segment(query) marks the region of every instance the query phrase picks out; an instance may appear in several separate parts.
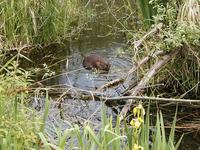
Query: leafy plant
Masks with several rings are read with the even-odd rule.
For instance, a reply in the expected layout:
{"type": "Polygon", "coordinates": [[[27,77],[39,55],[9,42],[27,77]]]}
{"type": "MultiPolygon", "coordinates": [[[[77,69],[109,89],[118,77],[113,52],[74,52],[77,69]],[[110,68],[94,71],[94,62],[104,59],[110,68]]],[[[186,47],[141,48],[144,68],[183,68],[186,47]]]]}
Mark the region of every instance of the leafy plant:
{"type": "Polygon", "coordinates": [[[166,138],[166,133],[163,120],[162,113],[157,114],[156,126],[152,128],[149,123],[149,108],[147,112],[146,117],[143,123],[144,114],[144,110],[141,104],[134,108],[133,116],[137,117],[133,119],[130,124],[125,123],[125,126],[120,126],[119,118],[118,116],[115,124],[113,124],[113,119],[106,116],[106,112],[104,108],[102,108],[102,118],[101,127],[96,131],[94,126],[92,126],[87,122],[81,127],[77,125],[72,125],[62,133],[60,129],[55,128],[57,135],[57,142],[49,141],[47,136],[46,138],[44,133],[39,134],[42,141],[47,149],[53,148],[59,150],[66,148],[65,146],[68,145],[68,149],[72,149],[76,147],[76,148],[85,150],[89,149],[94,150],[92,149],[111,150],[118,150],[125,149],[138,150],[143,149],[147,150],[150,149],[155,150],[157,149],[177,150],[183,136],[180,138],[176,144],[174,144],[175,139],[174,138],[175,131],[176,113],[175,115],[170,134],[168,140],[166,138]]]}
{"type": "Polygon", "coordinates": [[[36,115],[34,111],[26,107],[28,88],[28,86],[30,83],[29,73],[22,69],[18,68],[18,64],[16,60],[15,62],[16,57],[12,57],[4,66],[1,66],[0,71],[1,75],[0,76],[0,129],[0,149],[24,149],[32,147],[33,148],[37,148],[40,146],[38,145],[39,139],[37,133],[39,132],[38,128],[41,123],[39,119],[36,115]]]}
{"type": "Polygon", "coordinates": [[[26,1],[28,0],[12,0],[8,1],[6,0],[2,0],[0,4],[0,22],[1,26],[0,31],[1,35],[0,40],[2,43],[0,48],[10,48],[24,46],[24,45],[29,46],[40,44],[55,42],[59,42],[61,38],[62,39],[68,38],[79,31],[84,25],[88,21],[92,14],[90,10],[85,8],[80,1],[66,0],[61,1],[53,0],[42,0],[44,1],[38,0],[39,1],[32,0],[26,1]]]}
{"type": "Polygon", "coordinates": [[[153,23],[154,25],[154,21],[153,16],[157,15],[157,10],[158,12],[156,5],[155,7],[155,2],[158,6],[159,5],[163,7],[165,7],[168,1],[169,0],[137,0],[137,2],[143,17],[145,25],[148,27],[146,28],[150,28],[153,23]]]}

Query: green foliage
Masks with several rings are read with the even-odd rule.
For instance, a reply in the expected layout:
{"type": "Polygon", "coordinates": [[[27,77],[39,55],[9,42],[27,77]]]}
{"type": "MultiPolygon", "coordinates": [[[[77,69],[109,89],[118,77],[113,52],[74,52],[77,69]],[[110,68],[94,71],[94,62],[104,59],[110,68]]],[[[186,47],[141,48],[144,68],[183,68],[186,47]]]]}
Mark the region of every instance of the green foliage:
{"type": "Polygon", "coordinates": [[[0,4],[0,10],[1,8],[0,16],[0,20],[1,28],[0,28],[2,47],[8,46],[11,47],[15,46],[20,46],[25,44],[29,45],[36,44],[46,43],[59,41],[61,39],[71,37],[70,33],[74,33],[78,30],[83,27],[85,22],[91,15],[90,11],[83,7],[81,2],[77,0],[65,0],[61,1],[55,0],[28,0],[30,1],[24,0],[2,0],[0,4]]]}
{"type": "Polygon", "coordinates": [[[155,13],[155,9],[153,9],[153,7],[149,2],[149,0],[137,0],[138,4],[142,14],[144,21],[144,22],[148,28],[153,24],[153,20],[152,18],[155,13]]]}
{"type": "MultiPolygon", "coordinates": [[[[169,51],[173,50],[177,48],[181,48],[182,49],[181,53],[182,57],[176,57],[178,58],[173,60],[175,61],[166,67],[168,68],[162,72],[161,79],[163,81],[167,81],[165,82],[169,84],[165,86],[170,89],[174,89],[173,91],[174,96],[180,95],[186,91],[190,91],[192,96],[198,95],[199,91],[198,86],[194,88],[199,81],[199,58],[200,36],[200,27],[199,23],[200,13],[200,7],[199,9],[200,1],[198,0],[187,0],[177,5],[176,3],[170,2],[164,7],[161,5],[156,5],[158,3],[154,3],[157,7],[158,13],[154,18],[156,24],[162,22],[163,24],[163,29],[159,33],[159,40],[151,42],[152,47],[150,51],[160,50],[169,51]],[[170,70],[170,75],[169,73],[170,70]]],[[[172,94],[171,92],[167,94],[172,94]]]]}
{"type": "Polygon", "coordinates": [[[153,23],[154,25],[154,21],[153,16],[154,16],[158,13],[157,10],[158,12],[156,5],[155,7],[155,3],[160,6],[165,7],[168,1],[169,0],[137,0],[138,5],[142,14],[144,21],[144,25],[148,28],[150,28],[153,23]]]}
{"type": "Polygon", "coordinates": [[[37,148],[39,139],[36,132],[39,132],[40,121],[36,115],[33,110],[28,109],[25,105],[27,101],[28,86],[30,83],[29,73],[22,69],[19,69],[17,61],[13,61],[18,57],[14,57],[8,61],[5,65],[1,67],[0,72],[1,73],[0,78],[0,135],[0,149],[18,149],[37,148]]]}
{"type": "Polygon", "coordinates": [[[156,150],[166,150],[164,149],[170,150],[174,150],[178,149],[178,148],[183,137],[183,134],[176,144],[174,143],[175,127],[177,111],[176,110],[176,114],[175,114],[173,122],[171,127],[170,134],[168,140],[166,139],[166,135],[165,133],[163,117],[161,111],[160,114],[157,114],[156,128],[153,136],[153,140],[152,147],[151,149],[156,150]]]}
{"type": "Polygon", "coordinates": [[[164,43],[163,48],[165,45],[166,50],[171,50],[172,48],[179,47],[186,45],[193,45],[200,46],[199,42],[200,36],[200,28],[197,26],[189,26],[186,24],[182,24],[171,30],[166,30],[162,33],[164,33],[163,37],[164,39],[164,43]]]}
{"type": "MultiPolygon", "coordinates": [[[[161,113],[157,115],[157,121],[155,127],[150,127],[149,120],[149,109],[148,109],[145,121],[138,126],[131,123],[131,126],[125,122],[124,123],[125,126],[120,126],[119,118],[118,116],[115,124],[113,124],[113,119],[106,116],[106,111],[102,108],[102,119],[101,117],[102,122],[100,128],[98,125],[98,131],[92,126],[87,122],[81,127],[77,125],[70,125],[71,127],[67,129],[62,133],[60,129],[55,129],[58,137],[57,144],[55,142],[51,141],[48,142],[47,137],[41,132],[39,135],[46,149],[52,149],[60,150],[64,149],[67,144],[68,149],[79,148],[77,149],[90,150],[96,149],[105,150],[119,150],[124,149],[139,150],[143,149],[148,150],[150,149],[155,150],[174,150],[178,149],[178,147],[181,141],[182,137],[180,139],[175,145],[174,139],[175,129],[176,115],[175,115],[170,134],[167,141],[165,130],[163,118],[161,113]],[[149,144],[151,140],[153,143],[149,144]]],[[[137,106],[137,111],[135,117],[138,118],[143,117],[143,108],[137,106]]]]}
{"type": "MultiPolygon", "coordinates": [[[[156,44],[156,48],[164,50],[163,49],[168,51],[176,47],[180,47],[184,45],[195,45],[199,46],[200,32],[199,17],[200,19],[200,7],[199,9],[200,1],[198,0],[174,1],[174,0],[170,1],[166,0],[138,0],[137,2],[144,20],[145,24],[143,24],[143,27],[148,27],[148,28],[155,24],[155,25],[161,22],[163,23],[163,29],[159,32],[160,42],[155,40],[156,44]]],[[[155,47],[151,50],[155,51],[155,47]]]]}
{"type": "MultiPolygon", "coordinates": [[[[199,8],[194,9],[190,8],[190,13],[194,14],[194,16],[190,15],[186,16],[185,11],[187,12],[189,8],[181,7],[180,9],[176,4],[172,3],[174,2],[168,3],[164,8],[163,5],[157,5],[159,4],[155,2],[152,4],[156,5],[158,12],[156,16],[154,16],[155,23],[163,22],[164,26],[164,27],[160,34],[161,39],[163,39],[160,49],[170,50],[176,47],[180,47],[184,45],[194,45],[199,46],[200,33],[200,29],[199,22],[197,21],[200,17],[200,13],[199,8]],[[184,15],[185,16],[184,19],[183,18],[184,15]]],[[[197,7],[195,2],[194,6],[191,3],[188,7],[192,7],[196,6],[197,7]]],[[[185,6],[186,3],[187,5],[187,0],[186,2],[181,5],[185,6]]]]}

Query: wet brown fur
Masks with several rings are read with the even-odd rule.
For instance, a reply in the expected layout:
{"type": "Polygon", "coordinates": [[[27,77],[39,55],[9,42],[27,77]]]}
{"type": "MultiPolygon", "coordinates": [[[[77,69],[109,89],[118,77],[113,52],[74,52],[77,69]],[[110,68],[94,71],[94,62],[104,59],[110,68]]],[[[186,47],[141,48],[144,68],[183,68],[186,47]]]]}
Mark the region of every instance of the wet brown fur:
{"type": "Polygon", "coordinates": [[[110,64],[108,60],[102,56],[98,54],[94,53],[92,54],[91,54],[85,57],[83,61],[83,66],[87,69],[89,70],[94,69],[105,71],[109,71],[110,67],[110,64]]]}

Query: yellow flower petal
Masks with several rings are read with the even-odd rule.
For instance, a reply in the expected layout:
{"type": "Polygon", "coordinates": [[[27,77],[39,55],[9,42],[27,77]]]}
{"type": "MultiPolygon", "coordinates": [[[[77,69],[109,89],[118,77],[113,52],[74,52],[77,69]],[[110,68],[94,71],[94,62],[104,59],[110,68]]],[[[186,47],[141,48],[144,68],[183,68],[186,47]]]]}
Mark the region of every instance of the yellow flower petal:
{"type": "Polygon", "coordinates": [[[137,130],[140,126],[141,124],[138,119],[136,122],[135,120],[135,125],[134,125],[136,129],[137,127],[137,130]]]}
{"type": "Polygon", "coordinates": [[[135,121],[132,119],[130,123],[131,126],[135,126],[135,121]]]}
{"type": "Polygon", "coordinates": [[[141,146],[136,144],[135,143],[132,150],[143,150],[145,149],[141,146]]]}
{"type": "Polygon", "coordinates": [[[143,109],[143,108],[142,104],[140,104],[136,107],[139,109],[143,109]]]}
{"type": "Polygon", "coordinates": [[[133,109],[133,113],[135,117],[137,113],[137,111],[138,111],[136,107],[133,109]]]}

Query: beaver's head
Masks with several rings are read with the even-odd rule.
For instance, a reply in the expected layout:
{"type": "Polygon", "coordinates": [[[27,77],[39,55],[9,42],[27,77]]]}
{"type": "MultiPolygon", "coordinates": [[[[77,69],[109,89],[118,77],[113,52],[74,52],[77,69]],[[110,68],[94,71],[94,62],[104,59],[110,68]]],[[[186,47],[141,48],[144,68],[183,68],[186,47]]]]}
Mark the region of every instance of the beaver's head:
{"type": "Polygon", "coordinates": [[[91,55],[86,56],[83,61],[83,66],[87,69],[94,69],[106,71],[108,72],[110,68],[110,64],[108,60],[102,56],[98,54],[89,54],[91,55]]]}

